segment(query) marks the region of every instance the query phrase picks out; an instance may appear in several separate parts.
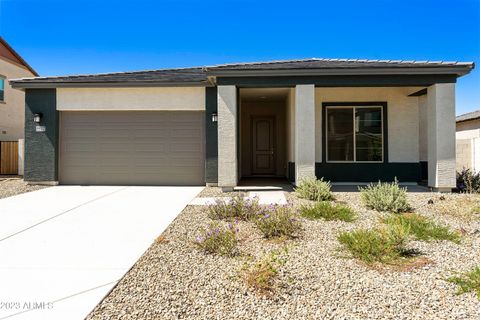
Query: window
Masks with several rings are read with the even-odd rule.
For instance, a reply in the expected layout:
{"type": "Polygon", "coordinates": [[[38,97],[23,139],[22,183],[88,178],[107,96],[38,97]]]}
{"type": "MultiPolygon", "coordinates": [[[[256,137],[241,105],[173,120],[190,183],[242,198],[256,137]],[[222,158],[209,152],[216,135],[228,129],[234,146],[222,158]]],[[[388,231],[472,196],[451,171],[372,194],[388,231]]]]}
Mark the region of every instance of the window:
{"type": "Polygon", "coordinates": [[[337,106],[326,107],[326,115],[327,135],[326,139],[327,147],[327,161],[332,162],[383,162],[383,106],[337,106]]]}
{"type": "Polygon", "coordinates": [[[4,79],[1,75],[0,78],[0,102],[4,102],[5,98],[5,77],[4,79]]]}

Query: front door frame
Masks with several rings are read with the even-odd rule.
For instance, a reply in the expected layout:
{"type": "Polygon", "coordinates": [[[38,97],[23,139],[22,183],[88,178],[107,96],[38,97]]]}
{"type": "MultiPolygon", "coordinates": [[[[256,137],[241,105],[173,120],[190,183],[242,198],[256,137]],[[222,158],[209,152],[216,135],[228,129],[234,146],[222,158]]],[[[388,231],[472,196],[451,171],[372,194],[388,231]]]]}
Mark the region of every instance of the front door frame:
{"type": "Polygon", "coordinates": [[[277,135],[277,117],[274,115],[251,115],[250,124],[251,122],[250,129],[251,138],[250,141],[251,145],[250,147],[251,175],[254,177],[276,177],[277,159],[278,153],[276,145],[277,135]],[[256,173],[255,159],[256,153],[255,148],[256,132],[254,124],[255,120],[259,120],[261,119],[266,119],[271,120],[272,125],[271,132],[271,144],[272,149],[271,154],[272,158],[270,159],[272,168],[269,173],[256,173]]]}

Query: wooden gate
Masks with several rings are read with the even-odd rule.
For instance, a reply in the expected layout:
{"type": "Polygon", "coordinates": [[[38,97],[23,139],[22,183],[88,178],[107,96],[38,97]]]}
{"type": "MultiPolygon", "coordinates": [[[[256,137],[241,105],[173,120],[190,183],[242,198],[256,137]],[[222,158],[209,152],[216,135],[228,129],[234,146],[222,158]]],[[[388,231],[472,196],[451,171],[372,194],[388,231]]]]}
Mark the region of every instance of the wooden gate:
{"type": "Polygon", "coordinates": [[[0,141],[0,174],[4,175],[9,174],[14,174],[14,175],[18,174],[18,141],[0,141]]]}

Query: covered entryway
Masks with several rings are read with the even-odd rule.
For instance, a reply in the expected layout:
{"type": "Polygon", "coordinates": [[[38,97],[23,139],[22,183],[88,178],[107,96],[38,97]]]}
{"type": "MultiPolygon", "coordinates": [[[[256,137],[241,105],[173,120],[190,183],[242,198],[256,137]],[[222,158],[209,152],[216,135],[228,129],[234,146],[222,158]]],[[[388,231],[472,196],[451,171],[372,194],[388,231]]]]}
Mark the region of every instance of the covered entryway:
{"type": "Polygon", "coordinates": [[[290,89],[286,88],[242,88],[240,91],[240,116],[239,137],[241,145],[240,158],[241,178],[283,178],[287,176],[287,151],[289,148],[287,141],[287,101],[290,89]]]}
{"type": "Polygon", "coordinates": [[[117,185],[203,185],[205,180],[204,129],[204,112],[198,111],[65,111],[60,113],[60,135],[59,180],[60,184],[117,185]]]}

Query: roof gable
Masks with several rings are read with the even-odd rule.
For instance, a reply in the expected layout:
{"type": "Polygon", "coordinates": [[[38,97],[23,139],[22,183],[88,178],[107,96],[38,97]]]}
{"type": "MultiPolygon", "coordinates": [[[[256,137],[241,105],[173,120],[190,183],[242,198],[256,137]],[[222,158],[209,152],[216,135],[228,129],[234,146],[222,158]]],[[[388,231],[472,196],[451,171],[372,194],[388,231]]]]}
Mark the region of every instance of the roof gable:
{"type": "Polygon", "coordinates": [[[3,39],[0,35],[0,57],[2,57],[15,63],[19,64],[23,66],[31,72],[34,76],[38,76],[38,74],[20,55],[3,39]]]}

